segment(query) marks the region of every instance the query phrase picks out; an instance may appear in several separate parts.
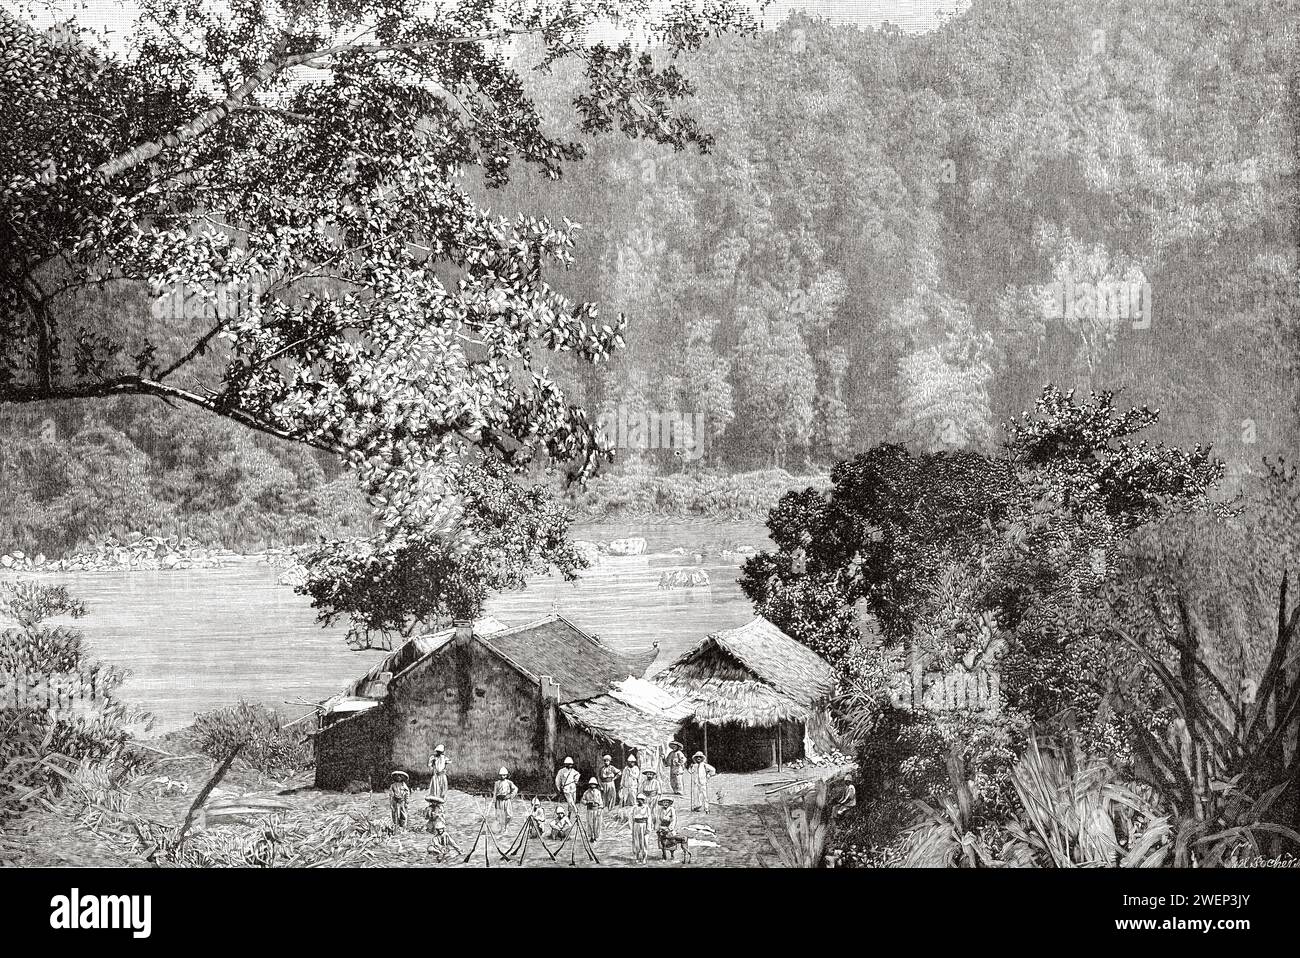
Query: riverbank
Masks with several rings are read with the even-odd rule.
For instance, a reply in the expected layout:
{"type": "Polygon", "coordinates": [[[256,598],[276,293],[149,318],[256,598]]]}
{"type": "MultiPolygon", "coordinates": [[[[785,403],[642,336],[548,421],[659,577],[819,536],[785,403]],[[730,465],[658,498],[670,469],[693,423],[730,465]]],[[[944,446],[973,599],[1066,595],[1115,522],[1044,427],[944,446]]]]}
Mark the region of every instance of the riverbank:
{"type": "MultiPolygon", "coordinates": [[[[570,507],[575,525],[620,524],[669,525],[686,521],[762,523],[782,495],[793,490],[829,487],[829,476],[820,473],[794,474],[778,469],[731,474],[708,472],[661,474],[630,470],[596,476],[584,490],[565,490],[557,484],[554,493],[570,507]]],[[[313,536],[305,541],[271,544],[259,540],[241,541],[238,535],[224,542],[209,541],[205,536],[165,535],[142,530],[123,536],[101,538],[84,547],[58,555],[34,542],[12,541],[0,551],[0,571],[33,572],[165,571],[221,568],[242,557],[264,559],[274,565],[292,565],[292,556],[317,540],[313,536]]],[[[254,515],[249,519],[253,526],[276,529],[276,514],[254,515]]],[[[319,533],[330,537],[341,533],[324,521],[319,533]]],[[[576,532],[576,538],[590,538],[576,532]]]]}
{"type": "Polygon", "coordinates": [[[827,474],[795,475],[778,468],[745,473],[727,474],[685,472],[665,475],[637,472],[601,475],[590,481],[586,489],[573,495],[571,503],[578,522],[611,522],[636,520],[644,522],[679,521],[685,519],[705,519],[741,522],[762,522],[784,493],[809,487],[824,489],[831,485],[827,474]]]}

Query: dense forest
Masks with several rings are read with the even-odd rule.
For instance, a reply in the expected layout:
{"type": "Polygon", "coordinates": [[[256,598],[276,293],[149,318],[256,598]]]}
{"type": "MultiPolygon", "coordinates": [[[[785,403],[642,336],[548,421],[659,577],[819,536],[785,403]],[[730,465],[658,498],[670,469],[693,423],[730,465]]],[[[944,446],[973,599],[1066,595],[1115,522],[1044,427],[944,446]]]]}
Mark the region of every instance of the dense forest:
{"type": "MultiPolygon", "coordinates": [[[[775,467],[809,475],[882,442],[899,442],[922,454],[943,449],[989,450],[1003,421],[1031,405],[1049,381],[1067,390],[1124,389],[1121,399],[1161,410],[1157,440],[1211,444],[1236,476],[1294,447],[1297,416],[1297,118],[1288,109],[1300,92],[1290,37],[1251,26],[1290,23],[1283,0],[1250,0],[1257,17],[1204,0],[1145,2],[1138,18],[1127,0],[987,0],[925,35],[839,25],[798,15],[756,37],[724,38],[682,58],[679,68],[698,86],[693,111],[715,140],[702,157],[612,136],[598,139],[557,184],[524,170],[487,201],[505,216],[523,210],[582,223],[572,268],[551,281],[574,299],[597,301],[605,318],[626,315],[625,347],[607,364],[551,370],[594,415],[680,412],[703,426],[701,458],[674,456],[672,449],[621,449],[611,471],[694,472],[705,476],[775,467]]],[[[176,532],[237,547],[304,541],[365,526],[368,508],[332,459],[154,400],[123,398],[4,412],[0,422],[0,544],[58,552],[111,533],[176,532]]],[[[533,95],[559,130],[577,129],[569,74],[536,71],[533,95]]],[[[84,308],[117,311],[157,309],[142,291],[117,290],[84,308]]],[[[525,42],[512,55],[536,58],[525,42]]]]}

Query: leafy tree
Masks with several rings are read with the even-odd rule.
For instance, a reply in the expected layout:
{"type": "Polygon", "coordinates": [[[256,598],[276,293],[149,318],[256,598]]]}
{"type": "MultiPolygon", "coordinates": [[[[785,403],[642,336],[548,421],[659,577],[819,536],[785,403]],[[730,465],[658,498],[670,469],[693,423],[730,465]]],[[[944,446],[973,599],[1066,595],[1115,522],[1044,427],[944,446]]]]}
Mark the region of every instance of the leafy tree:
{"type": "Polygon", "coordinates": [[[795,320],[774,311],[770,295],[766,304],[747,309],[733,375],[736,386],[736,406],[738,418],[748,425],[744,438],[751,449],[763,455],[768,465],[783,466],[791,450],[807,447],[812,437],[815,410],[813,404],[816,376],[815,368],[795,320]]]}
{"type": "Polygon", "coordinates": [[[741,586],[760,612],[854,676],[862,653],[855,610],[861,602],[872,613],[887,645],[908,647],[941,669],[999,660],[1003,691],[1010,711],[1040,722],[1070,707],[1095,720],[1109,676],[1125,664],[1097,630],[1081,627],[1078,621],[1113,567],[1125,538],[1135,529],[1170,511],[1213,508],[1208,497],[1223,468],[1204,450],[1185,451],[1131,440],[1133,433],[1153,423],[1155,414],[1143,408],[1117,413],[1111,393],[1094,394],[1081,402],[1049,386],[1032,412],[1006,424],[1005,449],[995,457],[966,452],[915,455],[900,446],[881,446],[834,467],[831,492],[791,492],[772,510],[768,526],[777,549],[754,556],[744,564],[741,586]]]}
{"type": "Polygon", "coordinates": [[[541,486],[525,489],[513,482],[506,467],[487,458],[481,465],[466,468],[453,479],[441,500],[442,518],[400,537],[325,542],[303,558],[308,578],[298,590],[309,596],[326,624],[341,620],[348,624],[347,641],[355,648],[390,647],[391,636],[409,637],[419,629],[431,629],[455,619],[477,617],[489,593],[521,589],[530,575],[548,572],[552,567],[566,579],[573,579],[586,562],[568,539],[569,516],[541,486]]]}
{"type": "MultiPolygon", "coordinates": [[[[524,215],[511,220],[494,215],[480,200],[482,189],[501,187],[516,166],[533,166],[554,181],[585,149],[548,133],[505,46],[515,36],[539,40],[544,70],[564,61],[580,64],[582,85],[571,98],[583,133],[644,137],[674,150],[709,147],[710,136],[676,105],[694,89],[672,60],[718,32],[753,30],[753,18],[729,0],[692,7],[582,0],[535,4],[482,0],[429,10],[413,0],[297,0],[223,8],[145,0],[127,53],[112,51],[70,22],[46,31],[6,12],[0,15],[5,59],[0,85],[7,120],[0,135],[0,404],[140,395],[200,408],[254,430],[330,452],[353,466],[391,540],[375,544],[381,551],[439,525],[450,475],[493,459],[521,469],[540,456],[570,462],[573,477],[588,477],[603,456],[586,413],[570,402],[539,356],[554,351],[594,365],[620,346],[623,324],[602,322],[593,302],[571,302],[547,282],[547,266],[569,263],[572,225],[524,215]],[[128,288],[121,312],[81,315],[86,295],[128,288]],[[611,22],[657,47],[589,40],[594,27],[611,22]],[[199,305],[175,309],[176,292],[199,305]]],[[[528,543],[550,547],[560,540],[548,534],[528,543]]]]}

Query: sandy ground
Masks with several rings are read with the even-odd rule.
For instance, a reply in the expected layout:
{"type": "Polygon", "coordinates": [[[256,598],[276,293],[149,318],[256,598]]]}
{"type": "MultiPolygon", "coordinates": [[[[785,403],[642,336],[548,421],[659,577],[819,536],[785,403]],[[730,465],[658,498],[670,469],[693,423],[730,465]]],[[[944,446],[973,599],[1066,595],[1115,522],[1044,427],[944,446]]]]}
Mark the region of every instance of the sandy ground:
{"type": "MultiPolygon", "coordinates": [[[[720,774],[712,780],[712,794],[722,793],[722,803],[713,802],[708,813],[691,811],[689,795],[673,796],[678,810],[678,833],[693,839],[689,866],[684,866],[680,851],[676,860],[663,860],[652,833],[646,867],[759,867],[777,862],[759,815],[770,799],[763,793],[776,782],[836,774],[836,768],[811,768],[795,771],[771,769],[753,774],[720,774]]],[[[311,771],[276,783],[250,770],[235,767],[217,789],[208,803],[269,800],[286,806],[279,818],[304,833],[341,814],[361,815],[384,825],[391,821],[386,792],[343,793],[318,790],[311,785],[311,771]]],[[[119,839],[114,841],[65,810],[33,817],[15,838],[32,850],[23,865],[143,865],[138,848],[119,839]]],[[[485,849],[488,867],[520,867],[519,855],[505,861],[498,852],[509,848],[517,836],[529,803],[516,801],[513,821],[502,833],[492,830],[490,843],[481,843],[468,864],[459,856],[442,863],[428,852],[430,837],[424,828],[425,791],[417,790],[411,795],[408,828],[380,837],[361,858],[348,860],[347,864],[417,867],[484,867],[485,849]]],[[[191,784],[188,792],[168,794],[147,779],[133,795],[130,810],[136,816],[171,825],[179,824],[213,765],[200,758],[165,766],[168,776],[191,784]]],[[[444,809],[449,833],[464,852],[470,852],[489,804],[485,798],[452,789],[444,809]]],[[[591,846],[601,867],[635,867],[629,823],[620,816],[607,815],[602,832],[591,846]]],[[[526,846],[524,867],[597,867],[580,845],[548,842],[554,861],[535,838],[526,846]]],[[[200,826],[196,833],[238,848],[254,843],[264,824],[252,817],[245,822],[200,826]]],[[[554,814],[554,802],[544,802],[548,819],[554,814]]]]}

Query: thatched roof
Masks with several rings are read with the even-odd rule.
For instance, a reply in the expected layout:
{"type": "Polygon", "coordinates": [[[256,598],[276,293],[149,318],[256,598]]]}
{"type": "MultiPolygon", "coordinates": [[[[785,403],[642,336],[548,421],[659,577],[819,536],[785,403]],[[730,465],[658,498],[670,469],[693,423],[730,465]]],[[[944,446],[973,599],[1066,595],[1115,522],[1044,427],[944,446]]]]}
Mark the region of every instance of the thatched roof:
{"type": "Polygon", "coordinates": [[[645,749],[664,744],[674,737],[681,723],[693,711],[694,703],[651,682],[640,678],[630,678],[616,684],[610,691],[594,698],[562,705],[561,710],[570,722],[594,736],[611,743],[619,743],[640,749],[645,749]]]}
{"type": "Polygon", "coordinates": [[[734,722],[757,726],[771,725],[782,719],[806,720],[832,694],[836,680],[834,671],[823,659],[760,616],[742,627],[713,633],[653,678],[664,688],[692,699],[695,721],[719,723],[734,722]]]}

